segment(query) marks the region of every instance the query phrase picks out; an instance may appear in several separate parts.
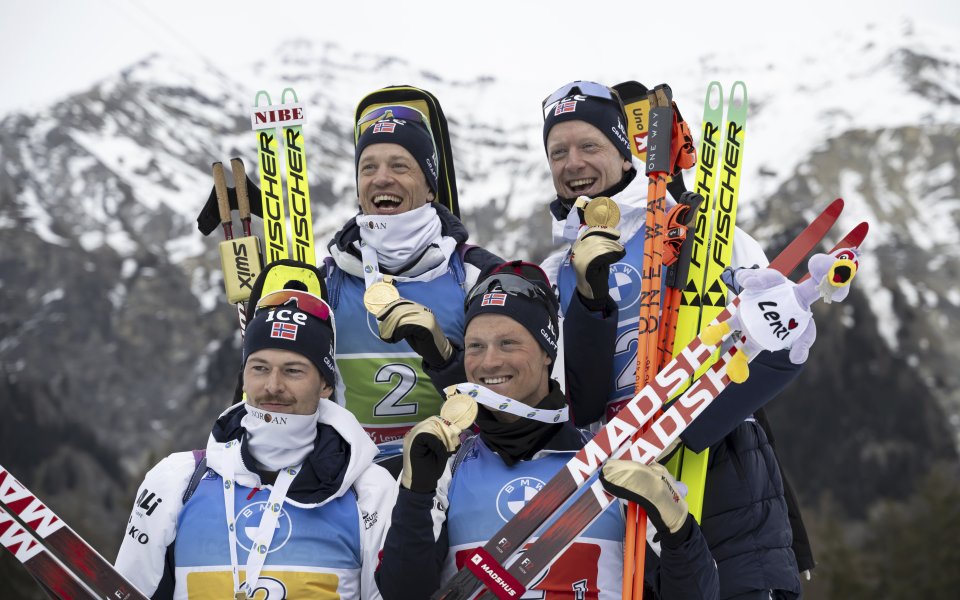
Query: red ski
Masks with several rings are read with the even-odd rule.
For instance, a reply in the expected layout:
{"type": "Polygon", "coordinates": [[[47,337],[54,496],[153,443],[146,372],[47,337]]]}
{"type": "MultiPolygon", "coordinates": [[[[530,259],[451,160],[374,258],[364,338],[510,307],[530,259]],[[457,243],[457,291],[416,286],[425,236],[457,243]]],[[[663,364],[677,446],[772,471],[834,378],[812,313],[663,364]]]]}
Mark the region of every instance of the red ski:
{"type": "Polygon", "coordinates": [[[47,587],[59,595],[58,587],[64,591],[60,598],[101,598],[107,600],[148,600],[104,558],[4,468],[0,465],[0,534],[6,547],[47,587]],[[73,583],[67,584],[63,569],[68,571],[73,583]],[[93,592],[81,593],[83,587],[93,592]],[[29,533],[30,539],[24,538],[29,533]]]}

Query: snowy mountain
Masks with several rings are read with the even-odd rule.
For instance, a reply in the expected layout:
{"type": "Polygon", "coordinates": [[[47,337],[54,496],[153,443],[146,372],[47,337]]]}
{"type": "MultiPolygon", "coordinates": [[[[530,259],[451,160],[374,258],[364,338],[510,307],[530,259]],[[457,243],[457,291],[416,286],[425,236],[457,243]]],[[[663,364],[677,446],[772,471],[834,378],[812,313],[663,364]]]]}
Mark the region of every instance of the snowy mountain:
{"type": "MultiPolygon", "coordinates": [[[[334,46],[296,40],[247,73],[226,75],[211,67],[154,56],[37,113],[7,115],[0,123],[0,405],[9,418],[0,421],[0,460],[103,548],[115,548],[134,487],[145,469],[168,451],[202,446],[212,419],[231,399],[239,356],[234,311],[224,301],[216,247],[219,233],[203,239],[194,221],[212,186],[209,163],[242,155],[252,175],[256,149],[248,115],[256,89],[245,87],[250,80],[273,93],[294,86],[307,110],[308,169],[317,243],[321,246],[356,209],[351,117],[361,95],[385,85],[408,83],[428,88],[439,98],[450,121],[463,216],[476,241],[505,256],[541,258],[551,249],[546,209],[551,187],[542,147],[538,99],[550,90],[507,90],[495,77],[456,80],[389,57],[352,53],[334,46]]],[[[890,483],[889,474],[942,459],[956,461],[960,438],[960,378],[953,359],[960,351],[960,177],[960,52],[949,33],[900,24],[829,36],[814,55],[772,55],[761,51],[712,56],[678,70],[670,82],[690,128],[697,132],[706,82],[746,80],[751,94],[739,222],[774,254],[827,202],[841,195],[848,205],[832,239],[864,219],[872,227],[854,294],[842,309],[817,312],[819,339],[804,375],[770,410],[782,454],[807,502],[830,490],[854,516],[879,497],[899,497],[910,491],[912,475],[890,483]],[[840,462],[830,473],[815,467],[819,460],[840,462]]]]}

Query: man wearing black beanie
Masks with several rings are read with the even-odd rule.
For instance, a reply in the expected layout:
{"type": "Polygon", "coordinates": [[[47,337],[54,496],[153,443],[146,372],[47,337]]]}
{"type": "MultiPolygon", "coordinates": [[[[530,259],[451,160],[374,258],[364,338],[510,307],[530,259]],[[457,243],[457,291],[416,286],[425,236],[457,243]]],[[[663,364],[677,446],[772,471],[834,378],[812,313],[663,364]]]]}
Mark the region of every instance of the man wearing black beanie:
{"type": "Polygon", "coordinates": [[[243,350],[243,400],[223,412],[213,426],[205,451],[173,453],[148,472],[141,486],[116,563],[117,569],[148,596],[156,599],[182,597],[255,598],[261,590],[284,590],[283,597],[307,597],[322,592],[332,596],[371,599],[380,598],[373,577],[395,492],[395,483],[386,470],[372,463],[378,450],[352,415],[331,399],[338,372],[334,363],[335,332],[332,310],[320,298],[299,290],[279,290],[261,297],[246,329],[243,350]]]}
{"type": "MultiPolygon", "coordinates": [[[[496,533],[590,438],[570,422],[565,396],[549,374],[557,354],[558,305],[546,277],[532,264],[507,263],[472,289],[465,302],[465,347],[461,352],[468,381],[451,387],[449,403],[477,402],[476,423],[478,433],[460,442],[460,434],[470,423],[448,418],[447,410],[418,424],[404,438],[404,472],[377,579],[385,600],[427,598],[455,573],[466,556],[496,533]]],[[[643,502],[662,537],[660,560],[648,560],[647,582],[656,596],[665,599],[714,598],[717,590],[716,569],[699,529],[662,466],[610,460],[601,472],[605,487],[615,496],[643,502]]],[[[549,595],[619,599],[622,575],[624,523],[621,510],[614,503],[579,537],[531,587],[531,591],[549,595]]]]}
{"type": "MultiPolygon", "coordinates": [[[[556,284],[562,312],[568,323],[587,330],[602,319],[616,322],[615,344],[609,344],[606,333],[590,345],[591,353],[604,350],[613,356],[613,365],[602,396],[592,396],[573,406],[580,426],[612,417],[634,395],[641,274],[644,270],[644,243],[648,182],[642,162],[632,157],[623,126],[627,119],[616,91],[596,82],[574,81],[559,88],[543,101],[543,141],[556,195],[550,205],[554,242],[565,245],[542,262],[543,269],[556,284]],[[611,197],[620,209],[619,229],[583,227],[582,210],[573,206],[580,198],[587,205],[596,197],[611,197]],[[592,311],[583,316],[582,304],[592,311]]],[[[797,561],[791,548],[791,525],[778,462],[767,436],[752,414],[784,389],[800,373],[800,366],[792,364],[785,352],[763,353],[751,365],[751,376],[744,384],[730,386],[680,437],[695,453],[712,447],[703,503],[703,530],[720,567],[721,597],[748,600],[771,597],[796,597],[801,591],[797,561]]],[[[768,266],[768,260],[758,242],[738,227],[733,234],[731,268],[768,266]]],[[[577,360],[577,348],[565,355],[564,361],[577,360]]],[[[676,204],[668,193],[666,209],[676,204]]]]}
{"type": "Polygon", "coordinates": [[[467,244],[468,231],[455,215],[435,200],[438,188],[437,152],[427,116],[409,105],[375,105],[360,117],[355,130],[355,154],[358,214],[350,219],[327,245],[332,258],[325,271],[328,297],[342,327],[337,357],[344,384],[340,401],[355,416],[380,449],[379,460],[395,474],[400,470],[401,437],[416,423],[438,412],[443,399],[423,372],[423,363],[442,364],[450,358],[450,344],[462,344],[463,328],[462,302],[466,291],[475,283],[481,272],[501,260],[483,248],[467,244]],[[375,298],[378,291],[398,300],[388,310],[375,298]],[[369,303],[368,289],[375,299],[369,303]]]}

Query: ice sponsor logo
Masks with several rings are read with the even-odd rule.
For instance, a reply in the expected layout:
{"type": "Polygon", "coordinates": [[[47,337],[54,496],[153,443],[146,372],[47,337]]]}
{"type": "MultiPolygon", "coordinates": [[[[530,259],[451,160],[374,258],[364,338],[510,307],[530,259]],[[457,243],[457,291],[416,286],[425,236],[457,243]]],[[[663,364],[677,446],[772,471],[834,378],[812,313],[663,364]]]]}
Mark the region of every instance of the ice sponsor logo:
{"type": "MultiPolygon", "coordinates": [[[[240,510],[235,519],[236,526],[237,542],[241,547],[249,552],[254,548],[256,536],[264,514],[273,508],[267,501],[253,503],[240,510]]],[[[289,514],[285,508],[277,506],[280,513],[276,523],[269,549],[263,548],[267,554],[280,550],[289,541],[292,531],[292,526],[289,514]]],[[[257,546],[258,552],[261,547],[257,546]]]]}
{"type": "Polygon", "coordinates": [[[532,477],[521,477],[510,481],[502,487],[496,498],[496,506],[498,514],[504,522],[508,521],[518,512],[546,485],[542,480],[532,477]]]}
{"type": "Polygon", "coordinates": [[[609,292],[612,299],[617,303],[620,310],[629,308],[636,304],[640,297],[642,281],[641,273],[633,266],[624,262],[619,262],[611,265],[608,278],[609,292]]]}

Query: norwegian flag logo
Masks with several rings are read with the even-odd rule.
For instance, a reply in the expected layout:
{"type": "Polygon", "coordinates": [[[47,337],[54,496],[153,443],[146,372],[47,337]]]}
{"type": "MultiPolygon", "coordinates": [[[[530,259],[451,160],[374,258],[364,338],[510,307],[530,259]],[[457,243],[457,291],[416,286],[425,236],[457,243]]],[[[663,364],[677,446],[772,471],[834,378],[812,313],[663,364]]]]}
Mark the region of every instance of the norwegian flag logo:
{"type": "Polygon", "coordinates": [[[566,113],[575,112],[576,108],[577,100],[566,100],[558,103],[554,111],[554,116],[560,115],[566,113]]]}
{"type": "Polygon", "coordinates": [[[272,325],[270,337],[289,340],[296,340],[298,329],[298,325],[291,323],[285,323],[277,322],[272,325]]]}
{"type": "Polygon", "coordinates": [[[504,306],[507,295],[506,293],[486,293],[483,297],[481,302],[481,306],[504,306]]]}
{"type": "Polygon", "coordinates": [[[373,133],[381,133],[379,132],[393,133],[396,126],[396,122],[383,121],[377,122],[374,126],[373,133]]]}

